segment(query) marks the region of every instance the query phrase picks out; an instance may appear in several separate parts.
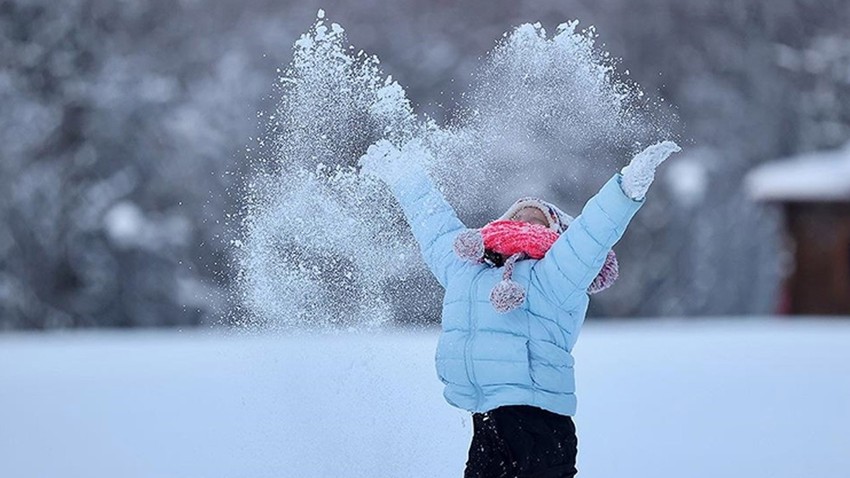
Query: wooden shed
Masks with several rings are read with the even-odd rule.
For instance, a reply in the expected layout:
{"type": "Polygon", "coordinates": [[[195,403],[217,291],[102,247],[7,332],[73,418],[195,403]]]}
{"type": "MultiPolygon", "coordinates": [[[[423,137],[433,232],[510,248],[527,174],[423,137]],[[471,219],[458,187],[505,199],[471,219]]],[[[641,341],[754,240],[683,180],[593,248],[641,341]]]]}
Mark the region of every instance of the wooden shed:
{"type": "Polygon", "coordinates": [[[850,142],[841,149],[812,153],[760,165],[748,174],[746,182],[750,195],[757,201],[775,204],[782,208],[785,220],[786,242],[793,261],[792,268],[783,286],[782,304],[778,307],[781,313],[823,315],[850,315],[850,142]]]}

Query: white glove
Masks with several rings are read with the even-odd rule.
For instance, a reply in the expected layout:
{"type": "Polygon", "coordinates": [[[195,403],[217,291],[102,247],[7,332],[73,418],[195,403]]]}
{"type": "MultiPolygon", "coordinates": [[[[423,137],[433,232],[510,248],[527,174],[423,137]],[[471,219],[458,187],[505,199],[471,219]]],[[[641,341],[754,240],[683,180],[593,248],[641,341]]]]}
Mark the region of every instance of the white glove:
{"type": "Polygon", "coordinates": [[[392,186],[398,185],[401,181],[417,172],[424,171],[424,164],[427,160],[429,153],[419,140],[414,139],[405,144],[400,150],[387,140],[380,140],[367,148],[367,153],[359,159],[358,163],[361,167],[360,174],[376,178],[392,186]]]}
{"type": "Polygon", "coordinates": [[[622,178],[621,187],[625,194],[634,200],[642,200],[645,196],[648,189],[654,178],[656,168],[673,153],[681,151],[681,149],[674,141],[664,141],[648,147],[633,158],[630,163],[621,170],[622,178]]]}

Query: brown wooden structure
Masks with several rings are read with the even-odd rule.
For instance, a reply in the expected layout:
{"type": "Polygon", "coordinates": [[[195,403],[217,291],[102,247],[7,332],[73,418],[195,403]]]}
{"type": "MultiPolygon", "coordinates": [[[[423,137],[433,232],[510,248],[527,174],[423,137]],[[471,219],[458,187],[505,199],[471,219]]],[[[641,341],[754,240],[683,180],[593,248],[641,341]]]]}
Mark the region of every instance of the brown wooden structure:
{"type": "Polygon", "coordinates": [[[747,178],[750,193],[757,200],[779,205],[783,210],[786,223],[786,241],[793,264],[784,286],[782,302],[778,308],[783,313],[813,315],[850,315],[850,143],[843,148],[835,151],[815,153],[765,164],[752,171],[747,178]]]}

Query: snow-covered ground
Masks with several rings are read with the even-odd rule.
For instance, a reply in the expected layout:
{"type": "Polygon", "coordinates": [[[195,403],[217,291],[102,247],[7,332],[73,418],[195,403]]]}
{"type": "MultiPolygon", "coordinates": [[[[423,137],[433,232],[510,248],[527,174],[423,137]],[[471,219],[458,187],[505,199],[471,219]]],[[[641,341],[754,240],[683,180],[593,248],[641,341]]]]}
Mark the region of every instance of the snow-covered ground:
{"type": "MultiPolygon", "coordinates": [[[[401,332],[329,336],[229,335],[219,332],[107,332],[0,336],[0,477],[202,477],[364,477],[460,477],[471,431],[468,415],[445,404],[431,363],[437,334],[401,332]]],[[[850,320],[741,319],[690,323],[661,321],[589,323],[576,348],[579,401],[580,476],[595,478],[847,477],[850,469],[850,320]]]]}

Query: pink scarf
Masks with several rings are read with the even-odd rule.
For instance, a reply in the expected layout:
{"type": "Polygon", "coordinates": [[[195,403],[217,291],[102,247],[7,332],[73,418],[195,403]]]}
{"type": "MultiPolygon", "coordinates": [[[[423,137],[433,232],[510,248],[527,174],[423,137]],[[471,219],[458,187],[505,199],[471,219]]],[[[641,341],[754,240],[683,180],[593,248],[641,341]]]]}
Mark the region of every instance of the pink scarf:
{"type": "MultiPolygon", "coordinates": [[[[505,220],[498,220],[489,223],[479,230],[467,230],[457,236],[454,243],[454,250],[459,257],[474,262],[487,262],[503,269],[503,280],[497,284],[491,292],[490,300],[498,312],[506,312],[518,308],[525,299],[525,290],[510,277],[516,262],[528,258],[540,260],[559,238],[559,234],[544,226],[521,221],[505,220]]],[[[588,294],[594,294],[611,286],[618,276],[618,263],[614,251],[608,251],[607,257],[601,270],[587,290],[588,294]]]]}
{"type": "Polygon", "coordinates": [[[542,259],[546,253],[558,238],[559,234],[544,226],[521,221],[503,220],[498,220],[485,225],[481,230],[485,249],[497,253],[506,258],[518,253],[525,253],[530,259],[542,259]]]}

